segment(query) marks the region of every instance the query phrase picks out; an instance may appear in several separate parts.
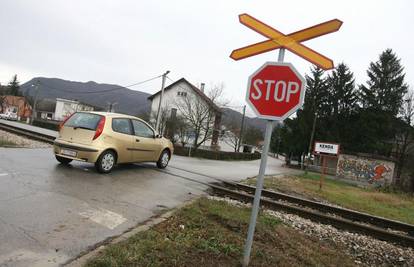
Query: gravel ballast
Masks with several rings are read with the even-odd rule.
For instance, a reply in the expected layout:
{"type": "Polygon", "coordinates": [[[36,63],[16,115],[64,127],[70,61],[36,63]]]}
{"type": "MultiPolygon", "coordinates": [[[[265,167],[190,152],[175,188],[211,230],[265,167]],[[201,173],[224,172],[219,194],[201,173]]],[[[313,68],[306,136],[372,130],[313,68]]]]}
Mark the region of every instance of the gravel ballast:
{"type": "MultiPolygon", "coordinates": [[[[320,240],[339,244],[346,248],[346,253],[354,258],[356,264],[368,266],[414,266],[414,249],[403,247],[367,236],[337,229],[329,225],[317,223],[299,216],[271,210],[264,210],[264,212],[279,219],[285,224],[310,236],[316,237],[320,240]]],[[[210,196],[209,198],[216,200],[223,201],[239,207],[250,207],[251,205],[227,198],[210,196]]]]}
{"type": "Polygon", "coordinates": [[[52,146],[49,144],[34,140],[11,133],[10,133],[6,131],[0,130],[0,140],[3,140],[14,144],[10,146],[5,146],[8,147],[14,147],[33,148],[48,148],[52,146]]]}

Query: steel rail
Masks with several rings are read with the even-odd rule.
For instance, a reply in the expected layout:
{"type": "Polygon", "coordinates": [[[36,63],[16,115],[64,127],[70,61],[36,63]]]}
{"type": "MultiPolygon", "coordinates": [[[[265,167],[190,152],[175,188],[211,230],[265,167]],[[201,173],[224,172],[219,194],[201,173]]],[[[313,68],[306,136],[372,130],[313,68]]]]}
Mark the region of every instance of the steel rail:
{"type": "MultiPolygon", "coordinates": [[[[324,224],[328,224],[338,228],[352,232],[355,232],[374,237],[381,240],[390,242],[405,246],[412,247],[414,248],[414,237],[388,231],[383,228],[364,224],[340,217],[325,214],[318,211],[310,210],[309,209],[271,200],[263,197],[260,202],[261,206],[272,210],[279,211],[281,210],[289,213],[298,215],[301,217],[324,224]]],[[[225,196],[237,200],[249,203],[253,203],[254,196],[243,192],[231,190],[222,186],[210,185],[214,193],[221,196],[225,196]]]]}
{"type": "Polygon", "coordinates": [[[20,135],[33,139],[52,144],[54,143],[55,138],[48,135],[29,130],[9,125],[4,124],[0,122],[0,129],[6,131],[19,135],[20,135]]]}
{"type": "MultiPolygon", "coordinates": [[[[306,199],[282,193],[266,190],[262,190],[262,196],[269,198],[273,200],[282,200],[302,206],[323,212],[331,214],[335,214],[342,217],[350,220],[355,221],[366,223],[381,227],[386,229],[389,228],[393,230],[405,232],[414,237],[414,225],[409,224],[373,215],[344,208],[330,205],[306,199]]],[[[244,191],[251,194],[255,192],[255,187],[243,184],[224,181],[223,180],[222,184],[226,187],[244,191]]]]}
{"type": "MultiPolygon", "coordinates": [[[[262,190],[262,196],[276,200],[281,200],[290,202],[302,206],[311,208],[319,211],[337,215],[350,220],[364,223],[368,223],[377,226],[387,229],[388,228],[392,230],[405,232],[414,237],[414,225],[409,224],[373,215],[340,207],[338,207],[298,197],[282,193],[266,190],[262,190]]],[[[197,172],[186,170],[182,168],[170,167],[177,169],[216,180],[223,186],[247,192],[251,194],[255,193],[255,187],[239,183],[231,182],[197,172]]]]}

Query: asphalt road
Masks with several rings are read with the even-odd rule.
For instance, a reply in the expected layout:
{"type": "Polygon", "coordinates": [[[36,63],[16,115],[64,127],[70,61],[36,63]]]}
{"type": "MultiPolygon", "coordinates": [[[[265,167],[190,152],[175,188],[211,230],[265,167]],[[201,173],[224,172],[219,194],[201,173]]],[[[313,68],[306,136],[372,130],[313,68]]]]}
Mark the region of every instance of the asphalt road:
{"type": "MultiPolygon", "coordinates": [[[[204,193],[208,186],[195,182],[200,181],[208,183],[216,180],[196,173],[225,180],[238,180],[257,175],[260,161],[229,162],[205,160],[175,156],[163,173],[151,163],[123,165],[116,168],[109,175],[102,175],[95,172],[92,164],[74,162],[71,166],[58,165],[50,149],[22,149],[0,148],[0,266],[57,266],[75,257],[92,246],[112,236],[118,235],[166,209],[173,208],[182,203],[204,193]]],[[[269,157],[267,174],[276,174],[288,171],[281,167],[282,162],[269,157]]]]}

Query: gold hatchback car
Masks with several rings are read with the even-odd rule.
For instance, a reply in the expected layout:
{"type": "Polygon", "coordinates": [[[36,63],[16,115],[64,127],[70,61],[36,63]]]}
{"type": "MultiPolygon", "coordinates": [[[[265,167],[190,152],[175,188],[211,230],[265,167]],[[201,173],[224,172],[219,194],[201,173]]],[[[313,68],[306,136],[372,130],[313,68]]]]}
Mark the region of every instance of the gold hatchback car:
{"type": "Polygon", "coordinates": [[[54,153],[57,160],[63,164],[68,164],[73,160],[94,163],[98,172],[103,173],[109,173],[117,163],[150,162],[155,162],[159,168],[165,168],[168,164],[173,152],[173,145],[169,140],[161,136],[149,125],[144,121],[136,117],[120,114],[104,112],[76,112],[63,121],[60,128],[59,134],[54,143],[54,153]]]}

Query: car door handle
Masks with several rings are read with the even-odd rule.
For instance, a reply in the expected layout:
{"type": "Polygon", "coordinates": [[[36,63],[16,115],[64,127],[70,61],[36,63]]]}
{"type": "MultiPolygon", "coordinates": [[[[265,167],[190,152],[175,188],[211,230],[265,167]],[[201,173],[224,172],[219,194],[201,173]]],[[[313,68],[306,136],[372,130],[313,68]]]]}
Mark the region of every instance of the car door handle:
{"type": "Polygon", "coordinates": [[[140,142],[140,140],[138,139],[134,140],[137,142],[140,142]]]}

